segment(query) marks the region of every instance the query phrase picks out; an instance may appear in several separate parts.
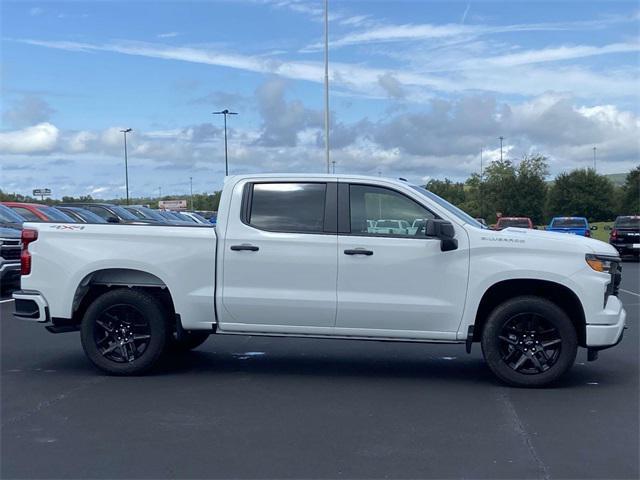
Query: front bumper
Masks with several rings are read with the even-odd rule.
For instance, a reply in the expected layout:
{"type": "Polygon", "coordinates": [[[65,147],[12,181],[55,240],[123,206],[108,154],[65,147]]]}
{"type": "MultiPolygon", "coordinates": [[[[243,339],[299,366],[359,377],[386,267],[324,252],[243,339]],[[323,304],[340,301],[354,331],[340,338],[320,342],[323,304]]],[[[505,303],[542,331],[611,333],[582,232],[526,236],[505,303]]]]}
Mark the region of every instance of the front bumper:
{"type": "Polygon", "coordinates": [[[28,290],[21,290],[14,292],[12,296],[15,301],[15,307],[14,316],[19,318],[25,320],[43,323],[50,322],[49,306],[45,298],[38,291],[28,290]]]}
{"type": "Polygon", "coordinates": [[[625,327],[626,313],[620,300],[615,296],[609,296],[605,308],[590,318],[590,322],[586,326],[586,347],[607,347],[616,345],[621,337],[625,327]]]}

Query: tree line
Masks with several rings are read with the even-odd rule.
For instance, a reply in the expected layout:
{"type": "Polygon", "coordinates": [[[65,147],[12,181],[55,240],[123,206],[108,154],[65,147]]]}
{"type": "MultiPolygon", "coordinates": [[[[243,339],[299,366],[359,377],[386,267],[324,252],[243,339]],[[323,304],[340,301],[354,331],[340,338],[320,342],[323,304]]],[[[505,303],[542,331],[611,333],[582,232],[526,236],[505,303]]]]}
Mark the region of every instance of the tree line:
{"type": "Polygon", "coordinates": [[[494,161],[484,170],[481,178],[480,174],[474,173],[464,182],[455,182],[448,179],[440,180],[432,179],[427,183],[426,188],[457,206],[473,216],[486,219],[488,223],[495,223],[497,215],[530,217],[535,224],[546,224],[555,216],[585,216],[590,221],[606,221],[614,219],[618,215],[640,214],[640,166],[628,172],[623,186],[616,186],[608,177],[598,174],[594,169],[579,169],[557,175],[551,182],[547,181],[549,172],[547,158],[541,155],[526,156],[516,164],[510,160],[494,161]]]}

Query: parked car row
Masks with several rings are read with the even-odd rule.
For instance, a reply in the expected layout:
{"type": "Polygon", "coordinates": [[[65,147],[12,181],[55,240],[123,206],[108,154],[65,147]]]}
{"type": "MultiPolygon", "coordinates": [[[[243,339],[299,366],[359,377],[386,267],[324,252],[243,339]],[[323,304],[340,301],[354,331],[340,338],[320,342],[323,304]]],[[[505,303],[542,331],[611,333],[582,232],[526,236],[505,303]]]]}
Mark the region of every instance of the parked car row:
{"type": "Polygon", "coordinates": [[[147,224],[180,225],[188,226],[201,225],[211,226],[213,224],[194,212],[177,212],[165,210],[155,210],[142,205],[130,206],[122,206],[104,203],[84,203],[62,204],[55,207],[33,203],[11,202],[1,202],[2,209],[0,213],[0,220],[2,224],[12,223],[16,226],[20,226],[23,222],[97,223],[147,224]]]}

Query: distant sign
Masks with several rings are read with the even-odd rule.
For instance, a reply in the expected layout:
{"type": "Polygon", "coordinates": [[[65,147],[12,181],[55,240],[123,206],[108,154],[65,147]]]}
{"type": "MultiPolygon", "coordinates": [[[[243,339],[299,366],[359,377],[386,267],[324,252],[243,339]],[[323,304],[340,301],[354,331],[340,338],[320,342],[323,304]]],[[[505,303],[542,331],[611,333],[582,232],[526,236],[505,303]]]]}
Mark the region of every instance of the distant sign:
{"type": "Polygon", "coordinates": [[[187,210],[187,200],[164,200],[159,202],[159,209],[176,210],[187,210]]]}
{"type": "Polygon", "coordinates": [[[51,191],[49,188],[46,188],[42,189],[34,189],[33,192],[33,196],[49,196],[51,195],[51,191]]]}

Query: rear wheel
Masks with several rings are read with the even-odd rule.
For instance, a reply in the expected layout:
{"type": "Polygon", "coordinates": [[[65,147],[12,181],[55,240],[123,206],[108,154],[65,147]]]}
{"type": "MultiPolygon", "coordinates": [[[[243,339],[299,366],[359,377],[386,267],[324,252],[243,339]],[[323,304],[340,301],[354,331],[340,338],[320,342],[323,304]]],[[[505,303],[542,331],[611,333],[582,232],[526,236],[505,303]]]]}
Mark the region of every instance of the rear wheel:
{"type": "Polygon", "coordinates": [[[87,310],[81,323],[81,339],[83,348],[87,356],[96,367],[108,373],[118,375],[134,375],[143,373],[153,366],[165,349],[167,341],[167,315],[160,301],[146,293],[129,289],[118,289],[106,293],[96,299],[87,310]]]}
{"type": "Polygon", "coordinates": [[[553,303],[543,298],[531,296],[524,296],[509,300],[497,307],[489,316],[482,335],[482,350],[488,365],[495,375],[510,385],[527,387],[542,386],[554,381],[567,372],[574,363],[577,351],[577,334],[574,326],[564,311],[553,303]]]}

